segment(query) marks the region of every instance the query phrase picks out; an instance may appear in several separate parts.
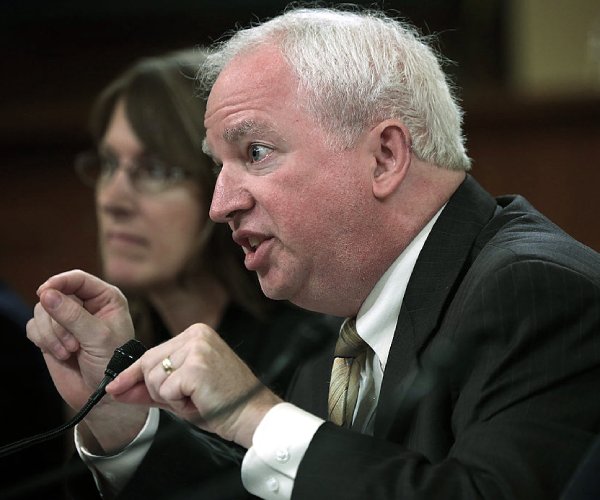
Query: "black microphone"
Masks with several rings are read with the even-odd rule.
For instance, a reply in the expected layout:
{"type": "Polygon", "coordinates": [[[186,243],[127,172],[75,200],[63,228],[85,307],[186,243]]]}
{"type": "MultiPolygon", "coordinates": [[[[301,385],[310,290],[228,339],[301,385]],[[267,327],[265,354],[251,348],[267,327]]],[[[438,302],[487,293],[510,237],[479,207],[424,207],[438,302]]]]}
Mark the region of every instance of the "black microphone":
{"type": "MultiPolygon", "coordinates": [[[[245,403],[260,391],[264,385],[268,385],[283,374],[295,370],[299,364],[320,353],[334,342],[339,328],[339,318],[327,317],[303,322],[294,329],[291,342],[276,356],[268,370],[260,376],[260,382],[240,397],[204,416],[203,421],[211,420],[245,403]]],[[[182,500],[196,494],[203,495],[208,499],[236,498],[244,492],[239,476],[239,467],[233,471],[226,469],[220,474],[215,474],[212,480],[204,479],[205,484],[195,485],[181,496],[175,493],[170,496],[174,499],[182,500]]],[[[22,494],[40,489],[47,485],[69,476],[74,476],[88,468],[81,462],[70,462],[69,464],[10,490],[0,489],[0,498],[17,498],[22,494]]],[[[233,455],[237,454],[231,444],[214,435],[198,429],[192,419],[188,421],[193,439],[202,440],[201,446],[218,461],[240,461],[233,455]]],[[[176,432],[177,426],[165,429],[159,436],[154,435],[150,438],[156,443],[167,441],[176,432]]],[[[111,364],[115,355],[108,366],[115,372],[114,376],[129,365],[116,369],[111,364]]],[[[147,443],[147,439],[142,439],[130,446],[134,448],[147,443]]]]}
{"type": "Polygon", "coordinates": [[[105,376],[96,390],[76,415],[70,420],[59,427],[49,431],[0,447],[0,458],[53,438],[73,427],[83,419],[89,412],[102,398],[106,393],[105,388],[118,374],[136,361],[146,350],[143,344],[135,339],[131,339],[120,347],[116,348],[112,357],[108,363],[105,372],[105,376]]]}

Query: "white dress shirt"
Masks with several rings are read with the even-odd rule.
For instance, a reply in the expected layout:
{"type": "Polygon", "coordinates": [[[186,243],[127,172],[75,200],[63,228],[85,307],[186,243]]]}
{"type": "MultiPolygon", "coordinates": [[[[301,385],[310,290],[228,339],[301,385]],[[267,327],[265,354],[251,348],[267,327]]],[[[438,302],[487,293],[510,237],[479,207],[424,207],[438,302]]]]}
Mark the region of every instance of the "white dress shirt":
{"type": "Polygon", "coordinates": [[[82,443],[77,426],[74,433],[75,445],[78,453],[84,462],[92,472],[96,485],[102,497],[106,495],[113,496],[122,489],[134,473],[149,449],[151,445],[159,424],[159,409],[150,407],[149,415],[143,428],[133,441],[121,451],[113,455],[96,455],[89,452],[82,443]]]}
{"type": "MultiPolygon", "coordinates": [[[[371,348],[364,368],[361,372],[357,404],[354,419],[361,412],[361,432],[372,435],[375,412],[387,361],[405,291],[419,254],[435,222],[439,216],[441,209],[413,240],[382,276],[361,307],[357,315],[356,327],[359,335],[371,348]]],[[[280,403],[267,413],[255,431],[252,446],[245,455],[242,465],[242,482],[250,493],[267,500],[290,500],[298,467],[316,431],[325,421],[288,403],[280,403]]]]}
{"type": "MultiPolygon", "coordinates": [[[[387,361],[405,291],[419,254],[435,222],[443,210],[443,206],[393,263],[379,280],[357,313],[356,331],[371,348],[361,375],[355,418],[361,413],[361,432],[372,435],[375,412],[387,361]]],[[[279,403],[267,413],[255,431],[251,448],[247,451],[242,464],[242,480],[245,487],[250,493],[267,500],[290,500],[297,469],[314,435],[325,421],[289,403],[279,403]]],[[[78,453],[91,470],[100,491],[107,489],[113,492],[119,491],[133,474],[147,452],[158,427],[159,413],[157,409],[151,409],[145,426],[132,443],[118,454],[109,456],[92,455],[81,445],[76,428],[75,442],[78,453]],[[140,447],[134,443],[143,443],[140,447]]]]}

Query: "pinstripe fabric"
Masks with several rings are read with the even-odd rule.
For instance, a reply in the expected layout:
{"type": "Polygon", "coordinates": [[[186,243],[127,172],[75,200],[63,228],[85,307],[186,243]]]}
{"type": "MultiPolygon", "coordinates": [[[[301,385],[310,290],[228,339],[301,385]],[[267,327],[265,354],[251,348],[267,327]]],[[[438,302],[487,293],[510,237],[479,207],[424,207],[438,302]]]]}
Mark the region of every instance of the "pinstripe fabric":
{"type": "MultiPolygon", "coordinates": [[[[328,499],[335,498],[382,500],[408,498],[413,500],[448,499],[558,499],[571,475],[600,430],[600,255],[570,238],[518,195],[493,199],[469,176],[445,207],[419,256],[404,298],[379,397],[373,438],[325,423],[311,441],[294,482],[294,498],[328,499]]],[[[303,372],[291,398],[311,411],[316,392],[326,388],[314,383],[322,364],[313,363],[314,372],[303,372]]]]}

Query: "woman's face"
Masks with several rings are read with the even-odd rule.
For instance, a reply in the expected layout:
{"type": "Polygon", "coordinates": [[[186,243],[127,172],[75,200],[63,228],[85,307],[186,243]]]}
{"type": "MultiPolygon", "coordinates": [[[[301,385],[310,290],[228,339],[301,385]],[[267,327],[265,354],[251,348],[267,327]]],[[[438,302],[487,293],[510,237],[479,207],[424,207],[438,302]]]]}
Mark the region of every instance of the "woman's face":
{"type": "Polygon", "coordinates": [[[193,181],[184,180],[161,191],[153,193],[140,192],[133,186],[128,172],[147,152],[131,127],[125,113],[124,102],[118,101],[100,146],[102,153],[115,159],[119,166],[113,176],[99,184],[96,193],[96,204],[99,232],[99,241],[104,274],[107,280],[120,287],[144,290],[171,285],[184,267],[198,252],[202,243],[201,233],[209,220],[202,206],[198,188],[193,181]]]}

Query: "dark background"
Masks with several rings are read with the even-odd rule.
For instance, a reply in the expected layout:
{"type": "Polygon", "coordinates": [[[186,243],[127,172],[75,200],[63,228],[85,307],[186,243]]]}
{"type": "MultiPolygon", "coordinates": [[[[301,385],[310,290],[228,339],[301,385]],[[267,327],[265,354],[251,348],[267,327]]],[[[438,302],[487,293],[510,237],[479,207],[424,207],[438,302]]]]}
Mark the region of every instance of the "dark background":
{"type": "MultiPolygon", "coordinates": [[[[7,281],[31,306],[35,301],[35,288],[52,274],[75,267],[98,273],[92,192],[79,184],[71,165],[76,153],[92,145],[87,134],[87,117],[94,97],[113,77],[137,58],[214,41],[230,28],[278,14],[287,1],[195,0],[104,2],[0,0],[1,79],[0,83],[0,279],[7,281]]],[[[508,55],[511,39],[510,2],[499,0],[402,0],[383,2],[358,2],[368,6],[382,6],[388,12],[397,11],[427,34],[437,34],[435,46],[456,64],[447,65],[465,109],[465,128],[469,153],[474,161],[473,175],[494,194],[518,192],[527,196],[540,210],[581,241],[600,251],[599,199],[600,119],[600,98],[598,93],[562,93],[558,95],[524,96],[511,87],[511,69],[508,55]]]]}

